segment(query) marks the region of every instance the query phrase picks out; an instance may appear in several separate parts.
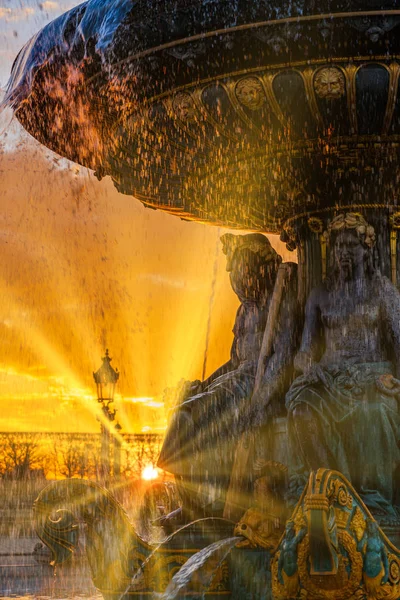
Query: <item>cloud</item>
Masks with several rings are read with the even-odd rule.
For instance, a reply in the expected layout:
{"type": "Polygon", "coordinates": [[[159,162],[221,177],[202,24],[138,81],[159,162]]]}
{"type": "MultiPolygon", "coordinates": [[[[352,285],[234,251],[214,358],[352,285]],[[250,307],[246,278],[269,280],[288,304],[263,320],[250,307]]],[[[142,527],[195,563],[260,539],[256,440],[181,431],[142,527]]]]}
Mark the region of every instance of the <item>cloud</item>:
{"type": "MultiPolygon", "coordinates": [[[[26,135],[27,142],[10,152],[0,151],[0,196],[1,200],[0,239],[2,258],[0,265],[0,332],[2,340],[2,358],[0,362],[0,431],[20,428],[35,430],[98,431],[97,403],[92,375],[105,347],[109,347],[121,372],[119,387],[121,400],[116,399],[118,419],[125,431],[141,431],[143,427],[161,428],[165,419],[161,395],[164,388],[173,386],[180,378],[197,379],[201,372],[209,306],[210,275],[214,262],[217,231],[195,223],[189,224],[157,211],[147,211],[134,199],[119,195],[108,178],[100,182],[87,173],[78,178],[66,169],[51,169],[47,151],[26,135]],[[200,247],[202,255],[201,266],[197,256],[200,247]],[[199,292],[190,293],[195,285],[199,292]]],[[[215,319],[208,349],[208,368],[213,370],[228,358],[231,341],[231,329],[237,307],[222,264],[223,282],[215,305],[224,307],[215,319]]],[[[24,134],[17,126],[16,140],[24,134]]],[[[2,135],[0,145],[9,138],[2,135]]]]}
{"type": "Polygon", "coordinates": [[[161,427],[153,427],[145,426],[141,428],[142,433],[164,433],[167,428],[167,426],[165,425],[161,427]]]}
{"type": "Polygon", "coordinates": [[[45,2],[39,4],[40,9],[48,12],[61,10],[60,9],[59,3],[52,0],[45,0],[45,2]]]}
{"type": "Polygon", "coordinates": [[[178,289],[184,289],[191,292],[198,291],[200,288],[200,286],[188,285],[187,279],[179,279],[167,277],[163,275],[155,273],[147,273],[141,275],[140,278],[151,282],[156,285],[167,286],[178,289]]]}
{"type": "MultiPolygon", "coordinates": [[[[35,12],[34,8],[30,7],[25,7],[17,9],[13,9],[8,7],[0,7],[0,18],[8,22],[16,22],[24,19],[29,16],[33,15],[35,12]]],[[[54,2],[49,2],[52,4],[54,2]]]]}
{"type": "Polygon", "coordinates": [[[151,408],[164,408],[164,403],[156,400],[152,397],[133,397],[131,398],[123,398],[124,402],[126,402],[136,404],[141,404],[151,408]]]}
{"type": "MultiPolygon", "coordinates": [[[[16,366],[8,365],[0,365],[0,381],[3,385],[5,382],[5,378],[17,378],[24,379],[32,381],[49,380],[48,368],[43,365],[31,366],[24,370],[21,369],[16,366]],[[41,372],[42,374],[38,373],[41,372]]],[[[13,379],[14,385],[15,383],[15,379],[13,379]]]]}

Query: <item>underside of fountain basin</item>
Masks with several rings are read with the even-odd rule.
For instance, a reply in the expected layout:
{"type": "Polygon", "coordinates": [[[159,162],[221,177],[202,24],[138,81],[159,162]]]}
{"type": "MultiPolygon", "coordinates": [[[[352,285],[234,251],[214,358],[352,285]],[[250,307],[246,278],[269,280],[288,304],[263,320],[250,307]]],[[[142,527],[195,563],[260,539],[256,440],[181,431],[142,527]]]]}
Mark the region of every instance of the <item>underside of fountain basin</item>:
{"type": "Polygon", "coordinates": [[[144,204],[193,220],[277,233],[293,216],[340,207],[365,205],[396,206],[400,133],[400,37],[400,9],[396,2],[302,2],[234,2],[140,2],[91,0],[76,7],[44,28],[23,48],[15,61],[6,100],[16,111],[17,118],[34,137],[59,154],[95,170],[99,177],[110,175],[119,191],[139,198],[144,204]]]}

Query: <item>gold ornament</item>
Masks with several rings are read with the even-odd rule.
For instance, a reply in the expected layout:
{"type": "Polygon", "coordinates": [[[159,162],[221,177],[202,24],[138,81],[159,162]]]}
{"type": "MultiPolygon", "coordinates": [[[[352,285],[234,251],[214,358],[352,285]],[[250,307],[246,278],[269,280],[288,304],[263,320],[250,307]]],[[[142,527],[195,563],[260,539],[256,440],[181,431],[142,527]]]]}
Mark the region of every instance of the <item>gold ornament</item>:
{"type": "Polygon", "coordinates": [[[296,512],[295,516],[294,517],[295,528],[296,534],[301,530],[306,527],[307,527],[307,523],[306,519],[304,515],[303,508],[300,506],[296,512]]]}
{"type": "Polygon", "coordinates": [[[365,533],[366,525],[365,519],[359,507],[357,507],[351,522],[350,528],[353,533],[358,541],[360,541],[365,533]]]}
{"type": "Polygon", "coordinates": [[[339,529],[346,529],[351,515],[351,513],[341,509],[342,508],[334,508],[336,524],[339,529]]]}
{"type": "MultiPolygon", "coordinates": [[[[212,592],[216,593],[221,592],[225,593],[229,588],[229,566],[226,560],[215,570],[213,576],[210,586],[209,584],[208,592],[212,592]]],[[[217,560],[219,561],[219,557],[217,560]]],[[[204,585],[203,590],[204,592],[204,585]]]]}
{"type": "Polygon", "coordinates": [[[398,559],[395,555],[391,554],[390,553],[388,557],[389,561],[389,578],[390,582],[394,585],[397,585],[400,581],[400,564],[398,559]]]}
{"type": "Polygon", "coordinates": [[[185,122],[192,122],[196,120],[196,116],[197,110],[193,99],[190,93],[184,92],[179,92],[174,96],[172,103],[173,109],[176,115],[181,121],[185,122]]]}
{"type": "Polygon", "coordinates": [[[395,212],[390,218],[390,222],[393,229],[400,229],[400,212],[395,212]]]}
{"type": "Polygon", "coordinates": [[[328,492],[329,498],[332,502],[337,502],[341,506],[346,507],[350,509],[352,508],[353,500],[351,494],[347,491],[346,487],[343,482],[339,479],[331,479],[328,492]]]}
{"type": "Polygon", "coordinates": [[[321,510],[325,512],[329,511],[330,506],[328,497],[324,494],[314,494],[308,493],[305,499],[304,505],[307,511],[316,510],[321,510]]]}
{"type": "Polygon", "coordinates": [[[317,97],[325,99],[337,99],[343,96],[345,92],[345,79],[341,70],[335,67],[326,67],[317,71],[314,81],[314,87],[317,97]]]}
{"type": "Polygon", "coordinates": [[[347,570],[347,559],[342,555],[339,556],[339,564],[337,573],[335,575],[311,576],[308,569],[309,545],[309,540],[307,536],[299,546],[298,561],[298,568],[301,584],[307,591],[309,600],[346,600],[352,597],[359,586],[362,576],[362,570],[363,562],[361,554],[357,551],[356,544],[351,535],[346,531],[339,531],[338,536],[339,542],[345,549],[350,561],[350,571],[347,570]]]}
{"type": "Polygon", "coordinates": [[[310,217],[307,222],[309,228],[312,232],[320,234],[323,232],[323,222],[320,218],[314,217],[310,217]]]}
{"type": "Polygon", "coordinates": [[[187,561],[190,556],[183,554],[165,554],[156,555],[153,559],[146,563],[146,567],[143,572],[146,584],[146,588],[158,592],[162,592],[165,590],[172,578],[187,561]]]}
{"type": "Polygon", "coordinates": [[[235,90],[236,96],[240,103],[247,108],[254,111],[260,109],[264,105],[266,98],[262,84],[258,78],[254,77],[249,77],[239,81],[236,86],[235,90]]]}
{"type": "Polygon", "coordinates": [[[249,547],[254,548],[259,547],[269,549],[275,549],[280,537],[280,533],[275,527],[275,520],[262,512],[256,508],[249,508],[235,527],[234,531],[234,535],[239,535],[247,538],[243,541],[238,543],[236,547],[249,547]]]}

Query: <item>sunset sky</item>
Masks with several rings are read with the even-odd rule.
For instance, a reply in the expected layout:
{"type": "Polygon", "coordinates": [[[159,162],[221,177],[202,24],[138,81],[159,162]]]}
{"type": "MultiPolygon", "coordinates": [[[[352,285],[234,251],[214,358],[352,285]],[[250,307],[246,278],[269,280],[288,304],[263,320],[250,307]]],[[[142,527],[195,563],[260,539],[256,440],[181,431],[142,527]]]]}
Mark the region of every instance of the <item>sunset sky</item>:
{"type": "MultiPolygon", "coordinates": [[[[91,172],[58,157],[29,137],[7,111],[0,115],[0,242],[2,250],[0,264],[0,431],[97,431],[99,427],[92,372],[100,366],[105,347],[109,347],[114,366],[121,371],[117,406],[124,431],[161,431],[166,427],[162,398],[164,388],[175,385],[181,378],[191,379],[200,378],[207,346],[207,374],[227,360],[232,339],[231,331],[238,302],[230,288],[219,238],[225,230],[183,221],[160,212],[146,209],[133,198],[118,194],[108,177],[99,183],[91,172]],[[206,342],[208,326],[210,332],[208,346],[206,342]]],[[[43,2],[0,0],[0,87],[4,90],[14,57],[25,42],[50,20],[78,3],[47,0],[43,2]]],[[[282,251],[284,246],[271,237],[274,245],[282,251]]]]}

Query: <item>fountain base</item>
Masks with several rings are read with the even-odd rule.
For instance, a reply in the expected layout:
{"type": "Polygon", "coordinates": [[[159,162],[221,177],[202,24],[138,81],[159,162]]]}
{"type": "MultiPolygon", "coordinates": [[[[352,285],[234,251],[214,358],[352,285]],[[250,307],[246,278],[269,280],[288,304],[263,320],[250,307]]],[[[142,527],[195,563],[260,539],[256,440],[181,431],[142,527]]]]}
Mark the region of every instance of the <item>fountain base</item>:
{"type": "MultiPolygon", "coordinates": [[[[51,548],[55,563],[64,561],[77,545],[77,520],[81,517],[87,524],[86,550],[95,585],[103,594],[105,600],[159,597],[168,600],[179,598],[193,599],[204,595],[208,598],[303,600],[361,600],[366,598],[397,600],[400,596],[400,551],[380,527],[352,486],[340,473],[324,469],[313,472],[280,538],[269,517],[256,508],[248,510],[236,526],[223,519],[200,519],[178,530],[157,548],[152,548],[137,536],[120,506],[107,491],[87,481],[72,480],[53,483],[41,493],[35,504],[38,536],[51,548]],[[71,490],[75,499],[67,511],[59,507],[58,512],[64,515],[60,521],[54,521],[55,500],[71,499],[71,490]]],[[[398,528],[392,523],[386,532],[398,535],[398,528]]]]}

